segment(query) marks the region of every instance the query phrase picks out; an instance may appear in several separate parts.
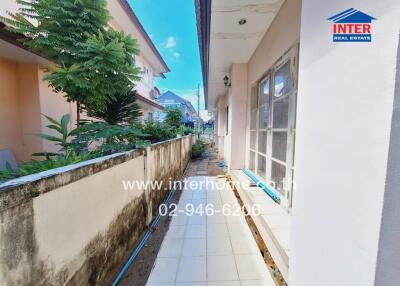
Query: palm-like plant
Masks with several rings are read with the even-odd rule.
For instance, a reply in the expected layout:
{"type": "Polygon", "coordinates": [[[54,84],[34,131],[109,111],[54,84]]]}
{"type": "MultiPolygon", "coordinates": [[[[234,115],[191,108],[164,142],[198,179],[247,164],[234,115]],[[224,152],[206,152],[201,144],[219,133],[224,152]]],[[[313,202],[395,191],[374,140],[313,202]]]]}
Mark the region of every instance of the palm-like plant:
{"type": "Polygon", "coordinates": [[[65,114],[59,122],[53,118],[46,115],[42,115],[51,123],[45,127],[56,131],[58,135],[52,135],[41,133],[33,135],[49,141],[55,142],[56,145],[60,146],[59,152],[40,152],[32,154],[32,156],[43,156],[47,158],[54,156],[62,155],[66,154],[70,147],[70,143],[72,134],[68,131],[68,126],[70,122],[70,114],[65,114]]]}
{"type": "Polygon", "coordinates": [[[123,93],[118,94],[109,102],[105,108],[97,108],[86,106],[85,109],[89,117],[95,118],[103,121],[111,125],[124,124],[131,124],[135,122],[142,114],[140,108],[136,102],[137,94],[136,90],[130,90],[129,92],[123,93]]]}

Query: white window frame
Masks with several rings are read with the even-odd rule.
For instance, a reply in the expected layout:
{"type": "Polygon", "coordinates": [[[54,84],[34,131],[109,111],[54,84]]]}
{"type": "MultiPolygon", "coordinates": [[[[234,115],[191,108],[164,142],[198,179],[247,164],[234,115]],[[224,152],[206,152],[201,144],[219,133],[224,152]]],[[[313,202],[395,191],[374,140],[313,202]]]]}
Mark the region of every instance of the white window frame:
{"type": "MultiPolygon", "coordinates": [[[[272,67],[264,74],[262,78],[252,85],[251,92],[256,86],[257,94],[257,98],[256,109],[251,110],[251,104],[250,102],[249,143],[248,150],[249,158],[247,166],[250,170],[251,152],[254,152],[254,167],[253,172],[258,175],[267,182],[271,182],[271,162],[273,161],[285,166],[285,177],[288,183],[283,193],[277,192],[281,199],[281,205],[288,210],[291,210],[292,202],[293,185],[292,183],[294,171],[294,148],[296,129],[296,113],[297,93],[298,71],[298,43],[289,49],[282,57],[278,59],[272,67]],[[275,72],[290,61],[290,68],[293,84],[291,91],[276,100],[281,100],[286,97],[289,97],[288,123],[288,127],[281,130],[277,128],[272,128],[273,124],[273,106],[275,89],[274,82],[275,72]],[[286,156],[286,162],[277,159],[272,156],[272,143],[273,131],[283,131],[287,132],[286,156]],[[259,105],[259,99],[263,91],[263,85],[268,79],[270,83],[269,106],[269,119],[267,129],[259,129],[261,108],[259,105]],[[260,131],[267,131],[266,154],[258,152],[259,148],[259,140],[258,136],[260,131]],[[258,156],[265,156],[266,163],[265,174],[260,176],[258,173],[258,156]],[[251,116],[254,111],[257,112],[256,116],[255,129],[251,129],[251,116]],[[255,149],[251,145],[251,133],[255,131],[255,149]]],[[[252,93],[249,100],[252,101],[252,93]]]]}

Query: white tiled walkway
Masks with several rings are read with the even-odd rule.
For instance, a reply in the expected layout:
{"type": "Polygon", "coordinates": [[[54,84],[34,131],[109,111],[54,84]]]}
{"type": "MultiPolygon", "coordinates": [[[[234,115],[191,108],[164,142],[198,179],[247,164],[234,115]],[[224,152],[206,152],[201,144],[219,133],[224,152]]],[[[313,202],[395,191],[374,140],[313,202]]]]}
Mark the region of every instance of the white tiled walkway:
{"type": "MultiPolygon", "coordinates": [[[[251,286],[271,286],[275,285],[259,251],[248,226],[243,216],[225,216],[220,212],[226,203],[226,208],[232,205],[232,213],[236,210],[233,205],[238,203],[230,189],[217,190],[203,184],[203,188],[192,190],[185,189],[178,205],[177,216],[172,219],[170,228],[164,240],[151,274],[147,283],[148,286],[251,286]],[[212,217],[205,214],[189,216],[184,210],[189,203],[195,207],[202,205],[213,204],[215,213],[212,217]]],[[[207,177],[191,177],[189,181],[204,181],[207,177]]],[[[207,178],[221,182],[226,179],[207,178]]]]}

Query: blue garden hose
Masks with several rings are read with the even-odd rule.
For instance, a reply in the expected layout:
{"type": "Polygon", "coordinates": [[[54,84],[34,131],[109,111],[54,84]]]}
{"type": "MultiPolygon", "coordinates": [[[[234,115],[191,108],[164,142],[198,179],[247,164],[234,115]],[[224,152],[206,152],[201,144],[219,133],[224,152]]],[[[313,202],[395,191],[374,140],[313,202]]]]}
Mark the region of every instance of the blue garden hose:
{"type": "Polygon", "coordinates": [[[242,171],[253,181],[257,184],[257,186],[261,188],[267,195],[271,197],[271,199],[275,201],[278,204],[280,204],[281,200],[279,196],[272,190],[261,180],[253,173],[247,169],[243,168],[242,171]]]}
{"type": "MultiPolygon", "coordinates": [[[[145,233],[142,239],[135,249],[134,250],[127,261],[122,268],[115,279],[112,284],[112,286],[117,286],[121,281],[124,276],[144,246],[147,240],[150,236],[152,232],[152,231],[158,224],[161,218],[161,216],[159,212],[158,213],[156,217],[155,217],[150,226],[150,227],[145,233]]],[[[173,188],[164,202],[165,205],[168,205],[172,197],[175,192],[175,188],[173,188]]]]}

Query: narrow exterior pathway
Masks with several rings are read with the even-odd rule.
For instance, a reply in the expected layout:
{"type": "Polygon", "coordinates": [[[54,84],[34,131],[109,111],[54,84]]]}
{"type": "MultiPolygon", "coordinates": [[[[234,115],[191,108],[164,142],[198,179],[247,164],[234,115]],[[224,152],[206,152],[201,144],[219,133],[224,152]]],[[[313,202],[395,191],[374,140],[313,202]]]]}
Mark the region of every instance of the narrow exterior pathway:
{"type": "Polygon", "coordinates": [[[240,211],[237,201],[225,178],[214,176],[221,172],[216,166],[216,160],[214,154],[208,154],[207,158],[189,164],[187,186],[183,191],[176,208],[175,215],[172,220],[157,257],[146,285],[151,286],[240,286],[271,286],[275,285],[272,278],[243,215],[240,211]],[[208,204],[213,211],[205,214],[205,209],[208,204]],[[225,215],[222,213],[225,208],[225,215]],[[202,208],[204,213],[200,213],[202,208]]]}

